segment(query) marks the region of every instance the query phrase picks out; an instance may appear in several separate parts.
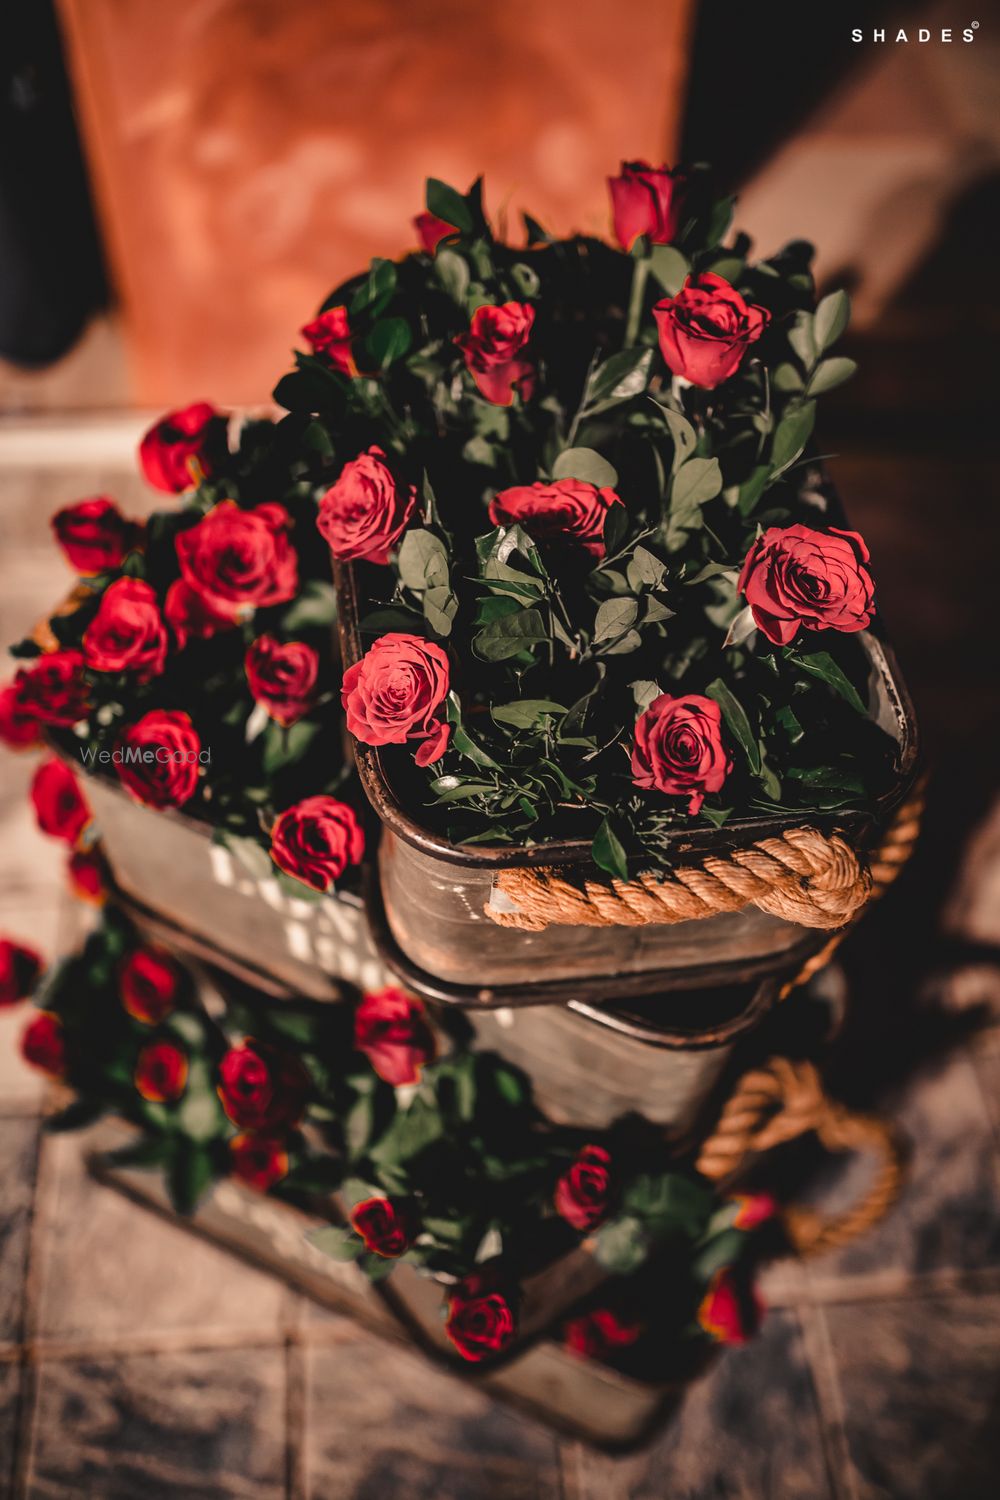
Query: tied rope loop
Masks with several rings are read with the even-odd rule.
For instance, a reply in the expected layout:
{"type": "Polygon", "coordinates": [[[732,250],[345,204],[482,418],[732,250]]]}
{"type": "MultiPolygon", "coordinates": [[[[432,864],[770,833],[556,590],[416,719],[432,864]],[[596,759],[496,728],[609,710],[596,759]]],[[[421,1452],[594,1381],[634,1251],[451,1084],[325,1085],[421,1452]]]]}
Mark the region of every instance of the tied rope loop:
{"type": "Polygon", "coordinates": [[[703,1144],[696,1163],[697,1170],[715,1184],[733,1178],[750,1158],[812,1131],[832,1153],[867,1151],[878,1159],[874,1178],[862,1199],[842,1213],[826,1214],[806,1207],[788,1206],[781,1215],[788,1241],[801,1257],[843,1246],[879,1221],[900,1193],[903,1177],[903,1152],[891,1125],[875,1117],[854,1113],[826,1096],[813,1064],[778,1057],[743,1076],[726,1105],[712,1135],[703,1144]]]}

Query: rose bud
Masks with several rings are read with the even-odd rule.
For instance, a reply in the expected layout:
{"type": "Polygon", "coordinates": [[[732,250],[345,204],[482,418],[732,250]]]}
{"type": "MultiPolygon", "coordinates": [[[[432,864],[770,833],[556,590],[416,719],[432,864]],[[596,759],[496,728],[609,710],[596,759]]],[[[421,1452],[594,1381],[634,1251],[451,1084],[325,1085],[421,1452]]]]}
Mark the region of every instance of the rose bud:
{"type": "Polygon", "coordinates": [[[767,1308],[750,1282],[738,1280],[731,1267],[724,1267],[715,1273],[697,1312],[697,1322],[715,1341],[729,1345],[746,1344],[758,1329],[767,1308]]]}
{"type": "Polygon", "coordinates": [[[298,559],[288,534],[292,521],[286,509],[280,504],[263,504],[250,511],[240,509],[233,500],[225,500],[216,505],[199,523],[177,535],[175,545],[182,578],[194,592],[203,596],[208,610],[235,620],[253,608],[288,602],[298,590],[298,559]]]}
{"type": "Polygon", "coordinates": [[[874,612],[874,581],[866,565],[871,556],[859,533],[834,528],[824,533],[799,524],[785,528],[771,527],[755,540],[744,562],[737,585],[746,598],[756,625],[773,644],[789,645],[801,627],[811,630],[831,629],[849,633],[868,628],[874,612]]]}
{"type": "Polygon", "coordinates": [[[491,1287],[489,1279],[478,1272],[466,1278],[450,1295],[445,1331],[458,1352],[468,1361],[477,1362],[501,1352],[509,1346],[517,1332],[515,1314],[509,1301],[502,1291],[491,1287]]]}
{"type": "Polygon", "coordinates": [[[188,715],[178,711],[151,710],[136,723],[123,729],[114,753],[119,757],[115,764],[121,783],[136,801],[153,808],[180,807],[194,796],[198,783],[199,758],[202,752],[201,741],[188,715]]]}
{"type": "Polygon", "coordinates": [[[185,1052],[172,1043],[165,1041],[151,1043],[142,1049],[138,1057],[133,1077],[134,1084],[140,1096],[150,1103],[170,1103],[179,1099],[185,1090],[188,1074],[188,1061],[185,1052]]]}
{"type": "Polygon", "coordinates": [[[67,1053],[64,1029],[59,1017],[50,1012],[41,1011],[29,1022],[22,1035],[20,1045],[21,1054],[28,1063],[56,1079],[65,1078],[67,1070],[67,1053]]]}
{"type": "Polygon", "coordinates": [[[218,631],[235,628],[238,622],[229,611],[221,613],[212,607],[204,595],[199,593],[182,579],[177,579],[168,588],[164,603],[164,616],[173,631],[178,650],[182,650],[190,638],[204,639],[215,635],[218,631]]]}
{"type": "Polygon", "coordinates": [[[733,1227],[745,1231],[750,1231],[776,1218],[779,1212],[779,1206],[772,1194],[764,1192],[752,1195],[740,1195],[731,1200],[738,1206],[736,1215],[733,1221],[733,1227]]]}
{"type": "Polygon", "coordinates": [[[414,217],[413,222],[420,248],[428,255],[433,255],[441,240],[458,235],[456,228],[428,211],[423,211],[414,217]]]}
{"type": "Polygon", "coordinates": [[[454,342],[462,351],[467,368],[481,394],[494,405],[510,406],[516,389],[524,400],[530,399],[536,369],[533,363],[518,356],[530,337],[536,312],[531,305],[515,302],[500,305],[483,305],[472,314],[469,332],[455,337],[454,342]]]}
{"type": "Polygon", "coordinates": [[[660,300],[652,310],[658,326],[660,348],[665,362],[673,374],[681,377],[702,388],[713,389],[734,374],[739,367],[749,346],[761,337],[769,322],[770,314],[757,304],[747,304],[739,292],[720,276],[706,271],[696,278],[690,277],[676,296],[660,300]]]}
{"type": "Polygon", "coordinates": [[[245,670],[248,686],[256,704],[281,726],[289,727],[307,714],[315,702],[319,660],[316,649],[299,641],[281,642],[270,636],[261,636],[252,643],[245,656],[245,670]]]}
{"type": "Polygon", "coordinates": [[[351,348],[352,334],[349,325],[347,307],[340,305],[326,310],[301,328],[300,333],[309,344],[313,354],[326,360],[336,371],[353,378],[358,372],[351,348]]]}
{"type": "Polygon", "coordinates": [[[37,718],[27,707],[22,690],[22,684],[13,681],[0,687],[0,739],[9,749],[18,750],[37,747],[41,742],[41,734],[37,718]]]}
{"type": "Polygon", "coordinates": [[[281,814],[271,830],[271,855],[277,866],[287,874],[316,890],[326,892],[340,878],[348,866],[359,864],[364,854],[364,835],[353,808],[325,794],[304,799],[281,814]]]}
{"type": "Polygon", "coordinates": [[[227,455],[227,419],[206,402],[199,402],[167,414],[149,429],[142,439],[139,450],[140,467],[148,483],[161,491],[179,494],[214,476],[227,455]]]}
{"type": "Polygon", "coordinates": [[[351,1226],[363,1240],[367,1250],[385,1258],[399,1258],[409,1249],[420,1228],[410,1204],[383,1197],[375,1197],[357,1204],[349,1215],[351,1226]]]}
{"type": "Polygon", "coordinates": [[[655,244],[667,244],[673,240],[679,227],[686,182],[683,169],[654,168],[643,161],[623,162],[618,177],[608,179],[611,200],[615,236],[623,249],[630,250],[639,237],[645,235],[655,244]]]}
{"type": "Polygon", "coordinates": [[[643,1324],[622,1318],[619,1313],[609,1307],[595,1309],[569,1321],[564,1326],[564,1345],[571,1352],[585,1359],[605,1359],[617,1350],[635,1344],[642,1335],[644,1328],[643,1324]]]}
{"type": "Polygon", "coordinates": [[[372,745],[399,744],[411,740],[421,741],[415,757],[417,765],[427,765],[440,758],[448,741],[449,725],[435,715],[449,691],[449,663],[443,648],[411,634],[389,632],[376,640],[362,659],[343,672],[342,699],[349,730],[361,743],[372,745]]]}
{"type": "Polygon", "coordinates": [[[79,575],[88,576],[119,567],[142,533],[140,528],[123,516],[113,500],[104,495],[77,502],[56,512],[50,520],[53,532],[69,563],[79,575]]]}
{"type": "Polygon", "coordinates": [[[218,1093],[227,1116],[239,1129],[266,1134],[292,1128],[302,1118],[310,1082],[309,1076],[297,1057],[263,1042],[248,1039],[240,1045],[229,1050],[220,1061],[218,1093]]]}
{"type": "Polygon", "coordinates": [[[599,488],[587,482],[566,478],[547,483],[538,482],[525,486],[516,486],[499,492],[489,504],[489,517],[495,526],[518,524],[536,541],[542,543],[563,543],[586,552],[596,560],[605,556],[604,529],[608,511],[612,505],[623,503],[615,491],[609,488],[599,488]]]}
{"type": "Polygon", "coordinates": [[[264,1194],[289,1174],[289,1157],[283,1140],[249,1133],[240,1133],[229,1142],[233,1176],[246,1186],[264,1194]]]}
{"type": "Polygon", "coordinates": [[[719,792],[732,769],[732,762],[723,743],[721,709],[713,700],[697,694],[674,697],[663,693],[652,702],[636,722],[631,762],[633,781],[637,786],[665,793],[688,796],[688,813],[693,816],[699,812],[706,794],[719,792]]]}
{"type": "Polygon", "coordinates": [[[154,590],[148,583],[136,578],[124,577],[112,583],[103,594],[96,613],[85,631],[82,642],[84,654],[90,670],[116,674],[132,671],[137,682],[145,682],[163,673],[168,647],[167,633],[154,590]]]}
{"type": "Polygon", "coordinates": [[[67,649],[52,651],[34,660],[31,666],[19,670],[15,677],[15,685],[24,713],[32,715],[40,722],[55,727],[70,727],[86,715],[88,702],[88,688],[83,676],[85,663],[82,653],[76,650],[67,649]]]}
{"type": "Polygon", "coordinates": [[[97,905],[103,904],[107,896],[107,872],[104,860],[95,848],[88,850],[76,850],[70,854],[67,864],[67,874],[71,891],[77,899],[97,905]]]}
{"type": "Polygon", "coordinates": [[[30,995],[34,990],[43,966],[41,958],[34,950],[12,940],[0,937],[0,1009],[15,1004],[30,995]]]}
{"type": "Polygon", "coordinates": [[[76,845],[92,820],[92,812],[73,772],[63,761],[53,758],[42,762],[36,770],[31,785],[30,796],[39,829],[47,835],[61,839],[71,845],[76,845]]]}
{"type": "Polygon", "coordinates": [[[380,447],[375,446],[345,465],[339,478],[320,500],[317,527],[330,547],[332,556],[338,560],[364,559],[374,564],[387,565],[390,553],[407,527],[417,501],[416,487],[397,482],[380,447]]]}
{"type": "Polygon", "coordinates": [[[555,1186],[554,1202],[557,1213],[575,1229],[582,1232],[592,1229],[606,1217],[612,1188],[611,1158],[608,1150],[596,1145],[587,1145],[582,1148],[576,1160],[555,1186]]]}
{"type": "Polygon", "coordinates": [[[158,1025],[173,1011],[184,982],[183,972],[167,951],[148,947],[141,947],[134,950],[123,959],[118,970],[118,990],[121,1003],[128,1014],[143,1024],[158,1025]]]}
{"type": "Polygon", "coordinates": [[[354,1047],[366,1056],[376,1074],[384,1081],[395,1087],[419,1083],[421,1066],[432,1061],[436,1054],[435,1040],[420,1001],[397,988],[390,986],[364,996],[355,1013],[354,1032],[354,1047]]]}

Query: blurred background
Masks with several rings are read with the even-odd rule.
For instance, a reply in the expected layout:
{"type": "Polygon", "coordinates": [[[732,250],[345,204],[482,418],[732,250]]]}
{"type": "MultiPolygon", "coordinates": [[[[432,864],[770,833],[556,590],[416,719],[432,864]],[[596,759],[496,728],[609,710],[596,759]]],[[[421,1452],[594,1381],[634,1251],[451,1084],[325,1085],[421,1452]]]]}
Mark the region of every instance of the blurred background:
{"type": "MultiPolygon", "coordinates": [[[[822,283],[850,287],[856,315],[844,351],[860,361],[859,376],[823,402],[819,435],[849,513],[872,549],[882,608],[915,699],[933,774],[924,841],[906,876],[844,948],[852,1002],[830,1075],[841,1096],[894,1113],[914,1143],[906,1198],[864,1245],[804,1280],[778,1278],[769,1295],[777,1307],[757,1344],[724,1360],[651,1454],[621,1463],[593,1458],[395,1355],[389,1361],[261,1276],[114,1201],[83,1179],[67,1142],[38,1143],[39,1086],[15,1061],[16,1022],[0,1020],[0,1497],[351,1496],[719,1500],[976,1500],[996,1493],[1000,1347],[1000,688],[996,666],[996,571],[1000,545],[996,352],[1000,329],[1000,7],[973,2],[738,5],[725,0],[234,0],[7,0],[0,28],[0,633],[14,641],[64,592],[69,578],[48,539],[49,514],[78,497],[111,492],[132,515],[153,507],[133,469],[134,447],[148,417],[173,404],[261,405],[287,365],[296,332],[334,284],[370,258],[409,250],[427,174],[465,186],[484,171],[490,212],[515,232],[524,207],[555,232],[607,232],[606,178],[622,159],[707,160],[740,198],[736,221],[766,254],[791,237],[815,240],[822,283]],[[376,1365],[381,1406],[342,1372],[376,1365]]],[[[56,954],[72,930],[59,852],[36,836],[23,797],[30,769],[5,756],[0,801],[0,925],[56,954]]]]}

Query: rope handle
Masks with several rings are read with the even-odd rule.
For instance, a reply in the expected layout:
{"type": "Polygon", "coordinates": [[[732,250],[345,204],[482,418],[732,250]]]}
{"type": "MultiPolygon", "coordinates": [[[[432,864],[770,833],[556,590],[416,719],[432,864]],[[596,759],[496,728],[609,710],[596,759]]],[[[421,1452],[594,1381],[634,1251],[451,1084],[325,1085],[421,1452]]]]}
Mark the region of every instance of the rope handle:
{"type": "Polygon", "coordinates": [[[724,1108],[713,1134],[704,1142],[696,1162],[697,1170],[715,1184],[733,1178],[750,1158],[813,1131],[828,1151],[838,1154],[866,1150],[878,1160],[874,1177],[864,1196],[847,1210],[831,1214],[793,1204],[783,1209],[782,1220],[788,1241],[799,1256],[809,1256],[843,1246],[881,1220],[900,1193],[903,1180],[903,1149],[893,1127],[883,1119],[850,1111],[826,1095],[814,1064],[777,1057],[743,1076],[724,1108]]]}

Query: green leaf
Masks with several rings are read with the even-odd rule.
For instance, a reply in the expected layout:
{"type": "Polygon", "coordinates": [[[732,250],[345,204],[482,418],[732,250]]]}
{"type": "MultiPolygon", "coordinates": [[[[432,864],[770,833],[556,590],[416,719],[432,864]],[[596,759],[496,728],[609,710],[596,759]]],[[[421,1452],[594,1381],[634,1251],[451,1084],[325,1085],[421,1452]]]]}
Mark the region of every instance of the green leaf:
{"type": "Polygon", "coordinates": [[[604,408],[633,398],[644,391],[648,383],[653,351],[649,349],[627,349],[615,353],[598,365],[590,376],[584,398],[583,409],[604,408]]]}
{"type": "Polygon", "coordinates": [[[458,609],[458,599],[448,585],[439,585],[427,589],[423,594],[422,599],[424,614],[428,624],[437,635],[444,637],[450,635],[458,609]]]}
{"type": "Polygon", "coordinates": [[[732,221],[736,200],[735,196],[731,195],[716,201],[713,205],[709,218],[706,234],[706,242],[709,247],[720,243],[728,232],[732,221]]]}
{"type": "Polygon", "coordinates": [[[337,618],[337,603],[335,590],[330,582],[319,579],[310,579],[301,584],[299,592],[281,617],[282,632],[290,636],[307,629],[331,629],[337,618]]]}
{"type": "Polygon", "coordinates": [[[656,590],[663,586],[667,568],[652,552],[641,545],[637,545],[627,566],[627,576],[630,587],[637,592],[644,588],[656,590]]]}
{"type": "Polygon", "coordinates": [[[786,650],[786,657],[808,674],[824,682],[831,687],[853,708],[859,713],[867,717],[867,708],[853,685],[830,654],[826,652],[817,652],[801,655],[786,650]]]}
{"type": "Polygon", "coordinates": [[[378,321],[368,334],[365,343],[372,358],[379,369],[384,369],[407,353],[412,341],[411,331],[405,319],[395,317],[378,321]]]}
{"type": "Polygon", "coordinates": [[[671,489],[671,513],[680,525],[685,524],[685,518],[697,512],[700,506],[720,493],[723,481],[718,458],[691,458],[679,468],[674,477],[671,489]]]}
{"type": "Polygon", "coordinates": [[[564,706],[550,700],[542,699],[523,699],[518,701],[492,708],[491,713],[494,721],[518,728],[530,728],[540,724],[548,717],[565,715],[568,711],[564,706]]]}
{"type": "Polygon", "coordinates": [[[850,298],[845,290],[837,290],[823,298],[817,305],[813,319],[813,333],[817,352],[821,354],[838,340],[846,328],[850,315],[850,298]]]}
{"type": "Polygon", "coordinates": [[[605,816],[594,836],[591,847],[592,858],[597,866],[614,877],[623,881],[628,880],[628,866],[626,852],[609,819],[605,816]]]}
{"type": "Polygon", "coordinates": [[[618,474],[612,465],[594,450],[587,448],[569,448],[560,453],[552,468],[553,478],[573,478],[590,483],[599,488],[607,487],[614,488],[618,482],[618,474]]]}
{"type": "Polygon", "coordinates": [[[540,279],[533,267],[523,263],[517,263],[510,267],[509,275],[520,298],[524,300],[529,300],[537,296],[540,289],[540,279]]]}
{"type": "Polygon", "coordinates": [[[797,367],[789,361],[779,365],[771,376],[771,385],[773,389],[786,393],[803,391],[805,382],[802,375],[797,367]]]}
{"type": "Polygon", "coordinates": [[[667,406],[660,406],[661,411],[674,443],[674,456],[671,471],[675,472],[690,459],[694,452],[697,442],[697,434],[692,424],[680,413],[667,406]]]}
{"type": "Polygon", "coordinates": [[[766,488],[771,472],[770,466],[766,464],[756,466],[748,477],[739,487],[737,506],[740,514],[744,516],[751,514],[766,488]]]}
{"type": "Polygon", "coordinates": [[[460,232],[470,234],[474,228],[471,210],[465,198],[455,189],[437,178],[428,178],[426,184],[426,206],[428,211],[460,232]]]}
{"type": "Polygon", "coordinates": [[[772,445],[771,460],[775,474],[780,473],[798,458],[812,434],[816,411],[815,402],[808,401],[787,411],[776,429],[772,445]]]}
{"type": "Polygon", "coordinates": [[[793,325],[788,334],[788,341],[793,350],[806,369],[811,369],[817,357],[813,328],[813,319],[809,313],[799,312],[793,325]]]}
{"type": "Polygon", "coordinates": [[[505,660],[539,643],[549,639],[549,632],[538,609],[528,608],[504,616],[494,621],[476,634],[472,642],[474,653],[484,660],[491,661],[505,660]]]}
{"type": "Polygon", "coordinates": [[[448,554],[444,544],[432,531],[416,528],[408,531],[404,537],[398,556],[398,567],[400,579],[405,586],[419,593],[428,588],[449,587],[449,571],[448,554]]]}
{"type": "Polygon", "coordinates": [[[817,395],[833,389],[844,383],[853,376],[857,369],[857,362],[847,357],[837,356],[823,361],[817,367],[808,383],[808,391],[810,395],[817,395]]]}
{"type": "Polygon", "coordinates": [[[596,1234],[595,1255],[599,1263],[614,1274],[626,1275],[636,1270],[646,1258],[648,1251],[648,1241],[643,1225],[636,1218],[627,1215],[610,1220],[596,1234]]]}
{"type": "Polygon", "coordinates": [[[638,617],[639,608],[638,601],[631,597],[617,597],[604,601],[599,607],[595,616],[593,640],[595,644],[607,640],[616,640],[630,630],[638,617]]]}
{"type": "Polygon", "coordinates": [[[307,1232],[306,1239],[309,1244],[333,1260],[344,1262],[356,1261],[364,1250],[364,1241],[349,1228],[331,1225],[307,1232]]]}
{"type": "Polygon", "coordinates": [[[262,765],[265,775],[270,777],[302,760],[322,730],[320,724],[314,720],[302,719],[285,728],[275,721],[270,721],[262,738],[262,765]]]}
{"type": "Polygon", "coordinates": [[[540,223],[533,216],[523,211],[522,216],[528,245],[545,244],[552,243],[553,239],[540,223]]]}
{"type": "Polygon", "coordinates": [[[482,768],[500,770],[499,764],[466,732],[461,723],[454,724],[451,744],[454,749],[463,756],[482,768]]]}
{"type": "Polygon", "coordinates": [[[211,1153],[203,1147],[182,1137],[177,1140],[175,1153],[168,1172],[167,1183],[172,1205],[178,1213],[186,1216],[192,1214],[214,1180],[215,1170],[211,1153]]]}
{"type": "Polygon", "coordinates": [[[761,769],[761,757],[757,739],[744,708],[727,684],[721,679],[715,679],[706,689],[706,694],[719,705],[728,729],[745,753],[752,775],[757,776],[761,769]]]}
{"type": "Polygon", "coordinates": [[[465,258],[453,249],[439,248],[436,255],[434,266],[436,276],[445,290],[460,307],[464,307],[471,278],[469,267],[465,258]]]}
{"type": "Polygon", "coordinates": [[[374,258],[371,262],[369,275],[355,293],[350,304],[349,311],[351,315],[356,316],[364,312],[369,312],[373,318],[390,299],[395,291],[397,278],[396,268],[392,261],[382,258],[374,258]]]}
{"type": "Polygon", "coordinates": [[[667,294],[673,297],[681,290],[690,271],[690,265],[681,252],[672,246],[656,244],[652,248],[650,259],[650,267],[652,274],[667,294]]]}
{"type": "Polygon", "coordinates": [[[233,834],[220,829],[216,834],[218,841],[233,853],[240,864],[256,879],[267,879],[271,876],[273,868],[269,854],[256,839],[233,834]]]}

